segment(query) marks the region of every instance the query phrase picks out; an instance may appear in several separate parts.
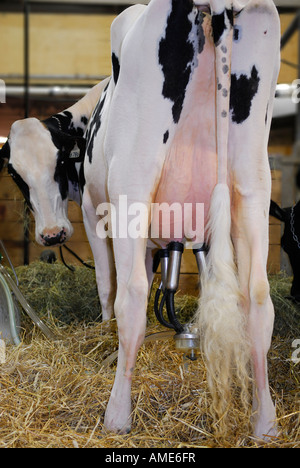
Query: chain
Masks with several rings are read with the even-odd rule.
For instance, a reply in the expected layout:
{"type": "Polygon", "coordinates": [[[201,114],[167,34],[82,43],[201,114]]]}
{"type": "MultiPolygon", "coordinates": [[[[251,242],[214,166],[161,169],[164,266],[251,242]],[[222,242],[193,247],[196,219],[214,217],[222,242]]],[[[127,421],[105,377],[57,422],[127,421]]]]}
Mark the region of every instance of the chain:
{"type": "Polygon", "coordinates": [[[290,224],[292,236],[293,236],[293,240],[297,243],[298,249],[300,249],[300,242],[298,236],[296,235],[295,228],[295,215],[294,210],[295,206],[293,206],[291,212],[290,224]]]}
{"type": "Polygon", "coordinates": [[[55,116],[52,116],[52,118],[56,120],[58,123],[59,130],[62,132],[61,122],[59,118],[55,116]]]}

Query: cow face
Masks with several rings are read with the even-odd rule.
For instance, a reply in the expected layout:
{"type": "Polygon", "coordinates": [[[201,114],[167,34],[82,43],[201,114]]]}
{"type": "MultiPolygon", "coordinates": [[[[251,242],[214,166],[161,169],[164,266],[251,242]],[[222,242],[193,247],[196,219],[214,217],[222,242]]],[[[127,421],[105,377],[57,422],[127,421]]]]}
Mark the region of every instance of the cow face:
{"type": "Polygon", "coordinates": [[[72,236],[73,229],[67,215],[70,163],[75,171],[75,161],[69,161],[70,154],[75,145],[82,146],[82,138],[78,138],[56,132],[53,136],[42,122],[34,118],[15,122],[12,126],[8,141],[0,152],[0,161],[8,160],[8,171],[20,189],[35,217],[35,227],[36,241],[43,246],[52,246],[62,244],[72,236]]]}

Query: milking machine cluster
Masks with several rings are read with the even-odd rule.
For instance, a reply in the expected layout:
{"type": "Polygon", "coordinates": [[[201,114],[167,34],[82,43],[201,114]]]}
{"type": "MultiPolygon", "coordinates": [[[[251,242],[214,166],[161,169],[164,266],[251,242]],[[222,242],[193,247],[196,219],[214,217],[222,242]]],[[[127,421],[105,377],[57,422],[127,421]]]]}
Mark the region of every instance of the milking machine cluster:
{"type": "MultiPolygon", "coordinates": [[[[175,307],[175,294],[179,285],[180,271],[182,256],[184,250],[184,246],[181,242],[172,241],[166,248],[159,250],[159,258],[161,269],[161,282],[155,296],[154,305],[155,314],[159,322],[164,326],[168,328],[173,329],[176,333],[174,337],[176,349],[184,353],[190,360],[195,360],[199,351],[200,341],[199,335],[196,328],[190,324],[182,325],[176,316],[175,307]],[[164,316],[164,308],[166,309],[167,319],[164,316]]],[[[196,258],[199,274],[206,268],[206,261],[207,245],[203,244],[198,247],[193,249],[196,258]]]]}

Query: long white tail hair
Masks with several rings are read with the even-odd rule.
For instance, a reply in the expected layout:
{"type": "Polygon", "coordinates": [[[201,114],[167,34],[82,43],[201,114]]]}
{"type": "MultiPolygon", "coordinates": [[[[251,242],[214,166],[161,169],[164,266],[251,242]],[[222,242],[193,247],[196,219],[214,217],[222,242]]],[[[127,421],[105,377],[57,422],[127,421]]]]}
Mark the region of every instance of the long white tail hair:
{"type": "Polygon", "coordinates": [[[200,332],[201,346],[207,369],[207,379],[212,399],[212,414],[215,419],[224,423],[218,423],[222,433],[226,425],[226,415],[231,405],[234,388],[239,388],[241,400],[244,410],[248,409],[250,347],[247,332],[247,318],[243,312],[241,305],[241,298],[232,242],[230,234],[231,228],[230,196],[228,186],[224,184],[217,184],[212,195],[209,219],[209,243],[210,247],[207,257],[207,266],[201,276],[201,291],[197,316],[197,325],[200,332]]]}
{"type": "MultiPolygon", "coordinates": [[[[201,344],[207,368],[207,378],[212,398],[212,412],[222,426],[223,431],[226,426],[226,415],[230,407],[233,385],[239,387],[241,400],[245,408],[248,408],[250,346],[247,334],[247,318],[244,314],[241,305],[241,298],[237,271],[231,234],[231,206],[230,193],[227,181],[229,118],[229,92],[226,100],[221,92],[217,92],[216,102],[217,124],[218,182],[211,197],[208,226],[209,250],[207,257],[207,267],[201,276],[201,292],[198,311],[196,315],[197,325],[200,331],[201,344]],[[225,109],[227,118],[223,118],[225,109]]],[[[233,33],[233,28],[228,16],[227,23],[223,36],[216,45],[216,76],[224,89],[230,90],[232,68],[228,67],[228,73],[224,73],[224,55],[226,55],[226,63],[231,65],[231,57],[233,33]]],[[[211,0],[212,14],[216,5],[216,14],[219,14],[219,0],[211,0]]]]}

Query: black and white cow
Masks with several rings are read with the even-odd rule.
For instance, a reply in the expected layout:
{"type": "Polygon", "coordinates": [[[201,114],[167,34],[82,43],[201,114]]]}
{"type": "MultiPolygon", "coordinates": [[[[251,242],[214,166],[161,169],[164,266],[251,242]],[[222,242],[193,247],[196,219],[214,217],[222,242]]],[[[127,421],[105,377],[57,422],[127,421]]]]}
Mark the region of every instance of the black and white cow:
{"type": "Polygon", "coordinates": [[[13,124],[7,141],[0,151],[0,171],[6,161],[8,164],[8,171],[22,192],[35,217],[36,242],[44,246],[51,246],[64,243],[72,236],[73,229],[68,218],[68,198],[81,204],[81,194],[84,183],[83,162],[85,151],[85,143],[84,134],[93,111],[101,95],[110,80],[107,79],[95,86],[80,100],[70,108],[43,121],[33,118],[17,121],[13,124]]]}
{"type": "MultiPolygon", "coordinates": [[[[111,430],[124,433],[131,428],[131,384],[138,350],[144,340],[148,292],[152,279],[148,261],[154,250],[173,240],[197,246],[208,243],[207,268],[201,273],[201,295],[196,319],[208,372],[207,377],[213,399],[214,414],[219,422],[225,421],[232,390],[232,368],[239,384],[243,402],[248,389],[250,360],[253,368],[253,415],[255,435],[260,438],[277,435],[276,415],[269,388],[266,358],[272,334],[274,311],[270,296],[266,267],[268,254],[268,218],[271,188],[271,179],[267,147],[280,60],[280,27],[279,16],[272,0],[209,0],[204,2],[188,0],[151,0],[149,6],[135,5],[119,15],[112,25],[111,34],[113,77],[103,92],[86,131],[87,145],[84,167],[85,184],[82,203],[85,225],[94,255],[100,297],[104,319],[115,313],[119,332],[119,352],[116,376],[105,417],[105,426],[111,430]],[[151,216],[151,207],[163,204],[191,205],[193,209],[176,224],[170,217],[170,236],[164,236],[161,218],[151,216]],[[203,223],[197,224],[197,204],[203,204],[203,223]],[[140,214],[137,223],[134,217],[138,210],[140,214]]],[[[39,232],[39,241],[54,237],[64,241],[66,218],[55,232],[39,232]]],[[[47,144],[52,143],[52,173],[56,173],[57,151],[48,128],[44,130],[47,144]]],[[[62,198],[59,183],[52,178],[51,183],[57,184],[56,193],[62,198]]],[[[11,144],[11,154],[19,154],[18,161],[22,160],[20,148],[16,152],[11,144]]],[[[17,172],[21,169],[11,156],[10,161],[17,172]]],[[[28,180],[30,199],[33,206],[32,188],[28,180]]],[[[9,144],[14,142],[14,132],[10,135],[9,144]]]]}
{"type": "Polygon", "coordinates": [[[292,299],[298,303],[300,303],[300,201],[295,206],[283,209],[273,201],[271,201],[270,211],[270,215],[284,223],[284,231],[281,240],[281,245],[283,249],[287,254],[293,271],[293,279],[290,293],[292,299]]]}
{"type": "Polygon", "coordinates": [[[237,368],[236,374],[244,397],[249,379],[248,364],[251,359],[253,371],[253,415],[255,436],[262,438],[276,435],[276,416],[268,385],[267,357],[273,329],[274,309],[271,301],[266,267],[268,254],[268,219],[271,189],[271,180],[267,147],[280,60],[280,25],[278,13],[272,0],[210,0],[206,2],[186,0],[151,0],[149,6],[135,6],[128,9],[115,20],[112,26],[113,77],[99,105],[87,143],[89,150],[84,165],[86,183],[83,198],[83,209],[99,277],[107,278],[103,294],[107,319],[114,311],[117,319],[119,334],[119,352],[116,376],[105,418],[105,425],[109,430],[127,432],[131,424],[131,384],[138,350],[145,337],[147,296],[151,278],[147,264],[148,253],[170,241],[190,242],[195,245],[209,244],[207,267],[201,274],[201,294],[196,321],[199,327],[215,414],[219,422],[224,420],[230,398],[232,369],[237,368]],[[152,205],[162,204],[193,205],[185,223],[180,218],[178,227],[169,219],[172,235],[160,236],[163,227],[158,218],[151,218],[152,205]],[[196,204],[204,205],[204,223],[195,230],[197,215],[196,204]],[[104,233],[112,237],[113,249],[104,233]],[[179,235],[177,229],[183,224],[185,228],[179,235]],[[140,214],[137,223],[134,217],[138,210],[140,214]]]}

